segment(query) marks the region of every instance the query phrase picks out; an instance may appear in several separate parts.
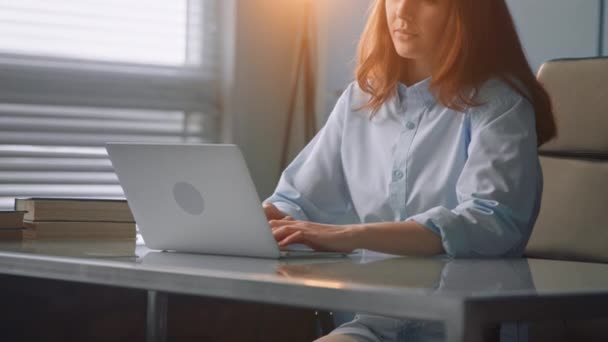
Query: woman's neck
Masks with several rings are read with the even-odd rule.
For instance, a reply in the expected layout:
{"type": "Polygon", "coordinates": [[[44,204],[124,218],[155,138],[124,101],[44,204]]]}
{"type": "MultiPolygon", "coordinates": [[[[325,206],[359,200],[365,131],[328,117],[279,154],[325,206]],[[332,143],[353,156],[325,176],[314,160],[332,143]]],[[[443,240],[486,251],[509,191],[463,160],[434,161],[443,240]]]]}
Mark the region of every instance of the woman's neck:
{"type": "Polygon", "coordinates": [[[400,80],[404,84],[408,87],[417,83],[431,76],[431,69],[430,64],[420,60],[416,59],[408,59],[406,63],[407,67],[400,80]]]}

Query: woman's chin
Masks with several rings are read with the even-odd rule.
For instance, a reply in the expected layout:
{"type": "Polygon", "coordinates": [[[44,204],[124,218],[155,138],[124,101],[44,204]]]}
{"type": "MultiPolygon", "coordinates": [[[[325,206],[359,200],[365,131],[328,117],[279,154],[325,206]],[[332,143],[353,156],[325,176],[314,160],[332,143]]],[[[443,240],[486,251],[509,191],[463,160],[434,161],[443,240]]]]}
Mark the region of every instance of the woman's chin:
{"type": "Polygon", "coordinates": [[[408,49],[409,50],[398,50],[400,49],[396,50],[398,55],[403,58],[406,59],[412,59],[412,60],[421,58],[420,53],[417,53],[408,49]]]}
{"type": "Polygon", "coordinates": [[[415,44],[409,43],[399,42],[395,45],[395,49],[397,53],[397,54],[403,58],[410,59],[416,59],[421,57],[422,53],[421,49],[415,44]]]}

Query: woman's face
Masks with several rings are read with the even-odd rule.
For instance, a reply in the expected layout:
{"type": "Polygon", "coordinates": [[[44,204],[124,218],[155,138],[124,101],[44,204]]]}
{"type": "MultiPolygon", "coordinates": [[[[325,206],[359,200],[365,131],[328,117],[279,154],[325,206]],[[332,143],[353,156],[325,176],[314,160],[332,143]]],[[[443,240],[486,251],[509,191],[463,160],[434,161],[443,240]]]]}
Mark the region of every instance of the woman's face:
{"type": "Polygon", "coordinates": [[[389,31],[391,35],[393,43],[397,52],[401,57],[409,59],[428,59],[433,57],[434,50],[438,47],[440,38],[442,33],[445,29],[448,13],[448,2],[454,0],[385,0],[385,5],[389,31]]]}

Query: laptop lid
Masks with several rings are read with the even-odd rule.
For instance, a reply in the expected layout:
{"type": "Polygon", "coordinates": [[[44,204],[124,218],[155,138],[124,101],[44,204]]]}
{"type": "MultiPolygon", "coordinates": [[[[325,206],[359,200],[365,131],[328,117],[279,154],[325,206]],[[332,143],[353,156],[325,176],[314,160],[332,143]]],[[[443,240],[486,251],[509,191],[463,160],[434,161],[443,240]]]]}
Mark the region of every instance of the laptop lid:
{"type": "Polygon", "coordinates": [[[241,152],[236,145],[202,144],[160,144],[108,143],[106,148],[141,233],[147,246],[153,249],[212,254],[274,258],[278,258],[280,253],[262,209],[261,203],[241,152]]]}

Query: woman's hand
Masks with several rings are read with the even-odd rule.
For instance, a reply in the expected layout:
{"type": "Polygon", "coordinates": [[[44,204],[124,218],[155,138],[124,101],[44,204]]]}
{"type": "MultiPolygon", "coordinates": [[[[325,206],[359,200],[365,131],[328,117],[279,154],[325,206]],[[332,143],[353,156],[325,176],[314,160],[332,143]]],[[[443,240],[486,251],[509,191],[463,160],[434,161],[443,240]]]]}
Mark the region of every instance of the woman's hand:
{"type": "Polygon", "coordinates": [[[264,212],[267,218],[267,220],[280,220],[284,219],[287,215],[279,210],[278,208],[271,203],[264,202],[262,204],[264,212]]]}
{"type": "Polygon", "coordinates": [[[357,248],[355,240],[356,230],[350,226],[327,225],[304,221],[297,221],[287,216],[284,220],[272,220],[269,222],[274,236],[280,247],[284,247],[291,244],[300,243],[318,251],[330,251],[350,253],[357,248]]]}

